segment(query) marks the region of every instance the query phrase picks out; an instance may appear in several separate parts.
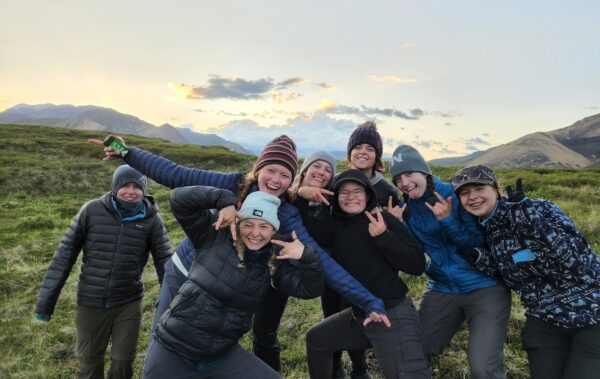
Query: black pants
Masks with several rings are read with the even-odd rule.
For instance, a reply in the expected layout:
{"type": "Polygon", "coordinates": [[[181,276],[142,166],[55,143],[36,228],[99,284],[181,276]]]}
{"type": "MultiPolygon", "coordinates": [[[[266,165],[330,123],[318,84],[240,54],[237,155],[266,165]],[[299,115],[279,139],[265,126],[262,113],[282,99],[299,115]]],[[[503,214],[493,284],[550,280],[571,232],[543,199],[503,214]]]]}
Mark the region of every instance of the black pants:
{"type": "Polygon", "coordinates": [[[532,379],[591,379],[600,377],[600,324],[583,328],[564,328],[552,325],[535,317],[528,317],[521,333],[523,348],[528,353],[529,366],[532,379]]]}
{"type": "MultiPolygon", "coordinates": [[[[324,318],[326,318],[347,308],[351,305],[338,294],[327,286],[326,285],[324,291],[321,297],[321,302],[324,318]]],[[[360,349],[356,350],[347,350],[352,363],[352,374],[360,374],[366,372],[368,368],[366,361],[364,349],[360,349]]],[[[342,369],[342,355],[343,351],[340,350],[333,353],[333,373],[342,369]]]]}
{"type": "Polygon", "coordinates": [[[255,355],[276,371],[280,371],[281,367],[280,362],[280,347],[277,336],[277,331],[288,300],[288,295],[284,294],[272,287],[271,286],[268,294],[257,311],[255,312],[252,325],[253,329],[253,351],[255,355]]]}

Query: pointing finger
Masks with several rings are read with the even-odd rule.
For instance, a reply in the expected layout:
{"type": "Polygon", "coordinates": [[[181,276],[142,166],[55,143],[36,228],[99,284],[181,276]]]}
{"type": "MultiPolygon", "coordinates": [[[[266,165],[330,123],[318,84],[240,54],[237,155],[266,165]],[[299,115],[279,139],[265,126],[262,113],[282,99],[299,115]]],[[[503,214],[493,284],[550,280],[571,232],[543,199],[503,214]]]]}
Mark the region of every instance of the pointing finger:
{"type": "Polygon", "coordinates": [[[102,145],[103,145],[103,141],[102,141],[98,139],[87,139],[87,142],[91,144],[102,145]]]}

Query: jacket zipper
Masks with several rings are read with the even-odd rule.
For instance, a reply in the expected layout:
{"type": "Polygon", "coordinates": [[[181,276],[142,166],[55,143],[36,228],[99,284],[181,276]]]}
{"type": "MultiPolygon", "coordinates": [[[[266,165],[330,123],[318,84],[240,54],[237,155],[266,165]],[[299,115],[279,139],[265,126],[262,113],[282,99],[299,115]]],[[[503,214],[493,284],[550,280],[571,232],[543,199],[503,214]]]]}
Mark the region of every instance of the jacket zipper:
{"type": "Polygon", "coordinates": [[[124,223],[122,222],[121,222],[119,235],[118,236],[117,242],[113,256],[113,258],[110,272],[110,276],[108,284],[106,293],[106,297],[105,308],[108,308],[109,297],[113,275],[113,274],[115,263],[119,249],[120,242],[123,232],[124,227],[124,223]]]}

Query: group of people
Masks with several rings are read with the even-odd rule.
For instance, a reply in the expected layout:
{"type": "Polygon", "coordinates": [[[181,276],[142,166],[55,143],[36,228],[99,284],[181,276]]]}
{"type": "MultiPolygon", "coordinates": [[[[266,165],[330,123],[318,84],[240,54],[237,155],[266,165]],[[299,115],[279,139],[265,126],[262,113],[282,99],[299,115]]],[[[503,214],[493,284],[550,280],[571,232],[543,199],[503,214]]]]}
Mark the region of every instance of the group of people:
{"type": "Polygon", "coordinates": [[[78,378],[103,378],[105,349],[112,340],[110,377],[131,377],[141,319],[142,271],[151,252],[161,284],[143,378],[277,378],[281,369],[277,330],[290,295],[304,299],[320,297],[324,318],[306,332],[306,352],[310,378],[347,378],[340,356],[347,350],[352,364],[351,378],[370,378],[364,349],[372,348],[385,378],[431,378],[431,359],[441,354],[465,320],[469,331],[467,354],[472,378],[506,378],[503,351],[511,309],[511,289],[520,295],[528,319],[521,334],[532,378],[593,378],[600,369],[600,260],[567,216],[553,202],[525,197],[520,183],[503,198],[494,172],[484,165],[462,168],[448,184],[435,176],[419,151],[403,144],[394,151],[390,167],[391,183],[383,177],[382,140],[373,122],[367,122],[355,128],[347,144],[349,169],[336,175],[336,159],[321,149],[306,156],[298,171],[296,144],[284,134],[266,144],[249,173],[223,173],[182,166],[134,146],[121,151],[105,146],[106,160],[121,159],[126,163],[115,171],[111,192],[82,206],[52,259],[36,305],[36,319],[49,321],[61,290],[81,249],[85,252],[78,290],[76,354],[80,363],[78,378]],[[171,189],[171,209],[186,235],[171,256],[168,238],[151,196],[146,193],[146,176],[171,189]],[[427,275],[429,280],[418,310],[407,295],[409,289],[399,274],[427,275]],[[241,347],[238,340],[252,328],[252,354],[241,347]]]}

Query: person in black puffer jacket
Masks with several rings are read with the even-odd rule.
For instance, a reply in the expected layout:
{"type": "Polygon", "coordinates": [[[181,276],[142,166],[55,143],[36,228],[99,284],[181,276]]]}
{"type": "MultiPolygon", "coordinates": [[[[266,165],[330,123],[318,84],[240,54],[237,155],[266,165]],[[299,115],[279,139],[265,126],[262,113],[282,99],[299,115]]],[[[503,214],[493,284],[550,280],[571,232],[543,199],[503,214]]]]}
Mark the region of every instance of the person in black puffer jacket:
{"type": "Polygon", "coordinates": [[[113,177],[112,190],[101,197],[85,204],[74,218],[53,257],[41,288],[35,308],[36,320],[46,322],[50,320],[61,291],[81,250],[84,254],[77,294],[77,309],[76,313],[77,341],[75,353],[79,361],[78,378],[104,378],[104,356],[109,340],[112,341],[110,378],[130,378],[133,373],[133,361],[135,357],[142,312],[143,285],[141,276],[151,251],[159,280],[162,284],[164,265],[171,255],[169,239],[156,205],[152,197],[146,194],[147,178],[126,164],[116,169],[113,177]]]}
{"type": "Polygon", "coordinates": [[[291,243],[272,239],[279,226],[277,210],[281,200],[273,195],[258,191],[248,194],[239,212],[235,237],[229,229],[218,229],[210,226],[219,218],[209,209],[222,209],[236,204],[237,198],[232,192],[211,187],[193,186],[174,189],[171,196],[172,211],[197,252],[187,279],[158,322],[154,337],[149,348],[144,371],[144,378],[231,378],[235,377],[278,378],[279,374],[256,356],[242,348],[238,343],[242,336],[251,329],[253,313],[257,310],[267,295],[271,286],[286,294],[305,299],[314,298],[321,294],[324,283],[324,275],[318,254],[311,248],[302,244],[293,231],[291,243]],[[289,263],[288,259],[297,260],[297,264],[289,263]]]}

